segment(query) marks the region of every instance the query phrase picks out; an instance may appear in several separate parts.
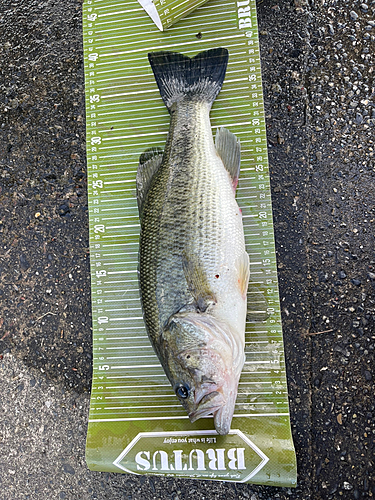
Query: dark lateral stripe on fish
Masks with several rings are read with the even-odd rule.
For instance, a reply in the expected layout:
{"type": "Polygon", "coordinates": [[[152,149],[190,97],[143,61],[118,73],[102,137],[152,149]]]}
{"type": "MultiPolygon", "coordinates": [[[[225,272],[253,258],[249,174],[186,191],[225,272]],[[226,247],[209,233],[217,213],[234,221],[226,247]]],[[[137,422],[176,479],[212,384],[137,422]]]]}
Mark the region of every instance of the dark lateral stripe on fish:
{"type": "Polygon", "coordinates": [[[187,96],[196,98],[212,104],[221,89],[225,76],[229,56],[227,48],[215,48],[200,53],[193,58],[178,53],[170,52],[157,52],[148,54],[149,61],[155,76],[156,81],[160,91],[161,96],[169,111],[174,103],[187,96]]]}

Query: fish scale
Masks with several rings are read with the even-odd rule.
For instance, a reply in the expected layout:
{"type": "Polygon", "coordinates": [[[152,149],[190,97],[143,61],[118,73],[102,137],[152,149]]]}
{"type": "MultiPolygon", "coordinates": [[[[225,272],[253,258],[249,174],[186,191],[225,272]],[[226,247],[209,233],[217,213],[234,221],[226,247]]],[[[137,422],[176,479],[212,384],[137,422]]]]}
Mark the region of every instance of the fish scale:
{"type": "MultiPolygon", "coordinates": [[[[167,314],[162,316],[154,329],[157,333],[173,311],[177,311],[184,305],[192,300],[182,269],[182,252],[193,240],[196,244],[196,249],[207,267],[208,279],[215,276],[224,265],[222,254],[223,241],[239,241],[240,245],[235,248],[234,259],[244,251],[243,235],[237,224],[226,224],[228,213],[226,195],[232,201],[233,193],[228,174],[224,169],[220,178],[217,172],[204,153],[208,148],[209,139],[213,143],[211,130],[207,122],[205,130],[196,118],[194,110],[186,114],[186,122],[192,124],[197,124],[197,128],[190,126],[191,141],[195,141],[195,136],[201,137],[201,144],[196,144],[196,153],[174,165],[164,164],[162,173],[163,180],[159,180],[156,187],[149,193],[149,208],[145,208],[144,216],[144,226],[141,237],[141,248],[144,247],[140,262],[141,282],[142,290],[146,290],[146,297],[143,301],[143,308],[149,307],[151,296],[147,291],[156,287],[160,279],[163,283],[168,282],[170,288],[168,299],[168,305],[164,303],[167,314]],[[158,268],[155,275],[146,264],[151,261],[150,254],[158,261],[158,268]],[[182,301],[173,294],[174,290],[185,290],[182,301]],[[160,232],[165,232],[167,237],[164,243],[160,243],[160,232]],[[166,185],[174,185],[169,193],[165,193],[166,185]],[[160,218],[159,227],[155,227],[155,221],[160,218]],[[176,252],[171,255],[171,248],[176,248],[176,252]],[[227,190],[221,189],[223,184],[227,190]]],[[[170,137],[175,133],[175,127],[172,121],[170,137]]],[[[189,138],[186,134],[184,139],[189,143],[189,138]]],[[[170,163],[178,161],[173,158],[170,163]]],[[[171,119],[177,120],[174,115],[171,119]]]]}

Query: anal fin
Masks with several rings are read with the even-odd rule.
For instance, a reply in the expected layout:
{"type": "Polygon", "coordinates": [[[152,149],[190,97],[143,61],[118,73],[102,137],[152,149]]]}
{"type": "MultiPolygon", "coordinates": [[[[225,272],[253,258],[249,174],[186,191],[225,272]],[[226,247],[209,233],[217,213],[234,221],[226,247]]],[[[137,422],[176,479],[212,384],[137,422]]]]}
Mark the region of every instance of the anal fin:
{"type": "Polygon", "coordinates": [[[143,153],[140,157],[136,180],[137,198],[138,208],[140,216],[142,215],[143,204],[150,186],[152,178],[159,168],[162,162],[164,152],[158,148],[151,148],[143,153]]]}
{"type": "Polygon", "coordinates": [[[222,160],[225,167],[231,177],[234,189],[236,189],[238,181],[240,169],[241,151],[240,141],[234,133],[223,127],[217,129],[215,137],[215,147],[222,160]]]}
{"type": "Polygon", "coordinates": [[[242,295],[246,295],[249,281],[250,274],[249,259],[247,252],[242,253],[236,260],[235,265],[237,272],[238,282],[242,295]]]}

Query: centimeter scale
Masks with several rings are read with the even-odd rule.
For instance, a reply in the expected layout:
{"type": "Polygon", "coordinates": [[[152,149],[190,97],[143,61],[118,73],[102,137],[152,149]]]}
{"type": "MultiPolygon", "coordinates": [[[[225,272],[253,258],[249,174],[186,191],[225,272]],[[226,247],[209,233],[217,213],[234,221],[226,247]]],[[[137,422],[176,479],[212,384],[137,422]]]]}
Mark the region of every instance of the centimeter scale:
{"type": "MultiPolygon", "coordinates": [[[[136,0],[85,0],[83,14],[86,93],[87,149],[94,354],[94,368],[86,456],[88,466],[93,470],[167,475],[290,486],[296,485],[296,462],[290,428],[272,215],[255,1],[211,0],[164,32],[160,32],[136,0]],[[222,125],[241,139],[241,170],[236,199],[242,210],[246,244],[250,259],[249,307],[252,311],[246,330],[246,361],[241,377],[231,433],[227,436],[217,435],[210,417],[191,423],[176,397],[147,337],[140,304],[137,271],[139,233],[140,229],[135,191],[135,181],[139,157],[147,148],[164,146],[169,126],[169,116],[158,91],[147,57],[148,52],[162,50],[180,52],[190,56],[214,47],[226,47],[231,55],[223,87],[212,108],[211,117],[213,132],[222,125]]],[[[168,0],[157,0],[154,5],[166,4],[163,13],[168,18],[168,0]]]]}

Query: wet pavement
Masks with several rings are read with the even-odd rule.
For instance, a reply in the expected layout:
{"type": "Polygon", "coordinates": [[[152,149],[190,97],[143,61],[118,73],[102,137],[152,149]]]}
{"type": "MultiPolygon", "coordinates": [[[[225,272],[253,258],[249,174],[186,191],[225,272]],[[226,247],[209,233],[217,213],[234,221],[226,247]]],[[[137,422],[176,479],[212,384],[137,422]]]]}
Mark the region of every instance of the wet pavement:
{"type": "Polygon", "coordinates": [[[251,499],[358,499],[375,497],[375,401],[374,394],[375,298],[374,193],[375,89],[374,78],[375,2],[320,1],[258,1],[258,10],[277,252],[292,426],[299,467],[299,484],[297,489],[153,478],[89,472],[85,466],[84,453],[91,371],[91,331],[84,111],[84,91],[80,1],[3,1],[0,7],[0,326],[0,499],[90,499],[251,499]]]}

